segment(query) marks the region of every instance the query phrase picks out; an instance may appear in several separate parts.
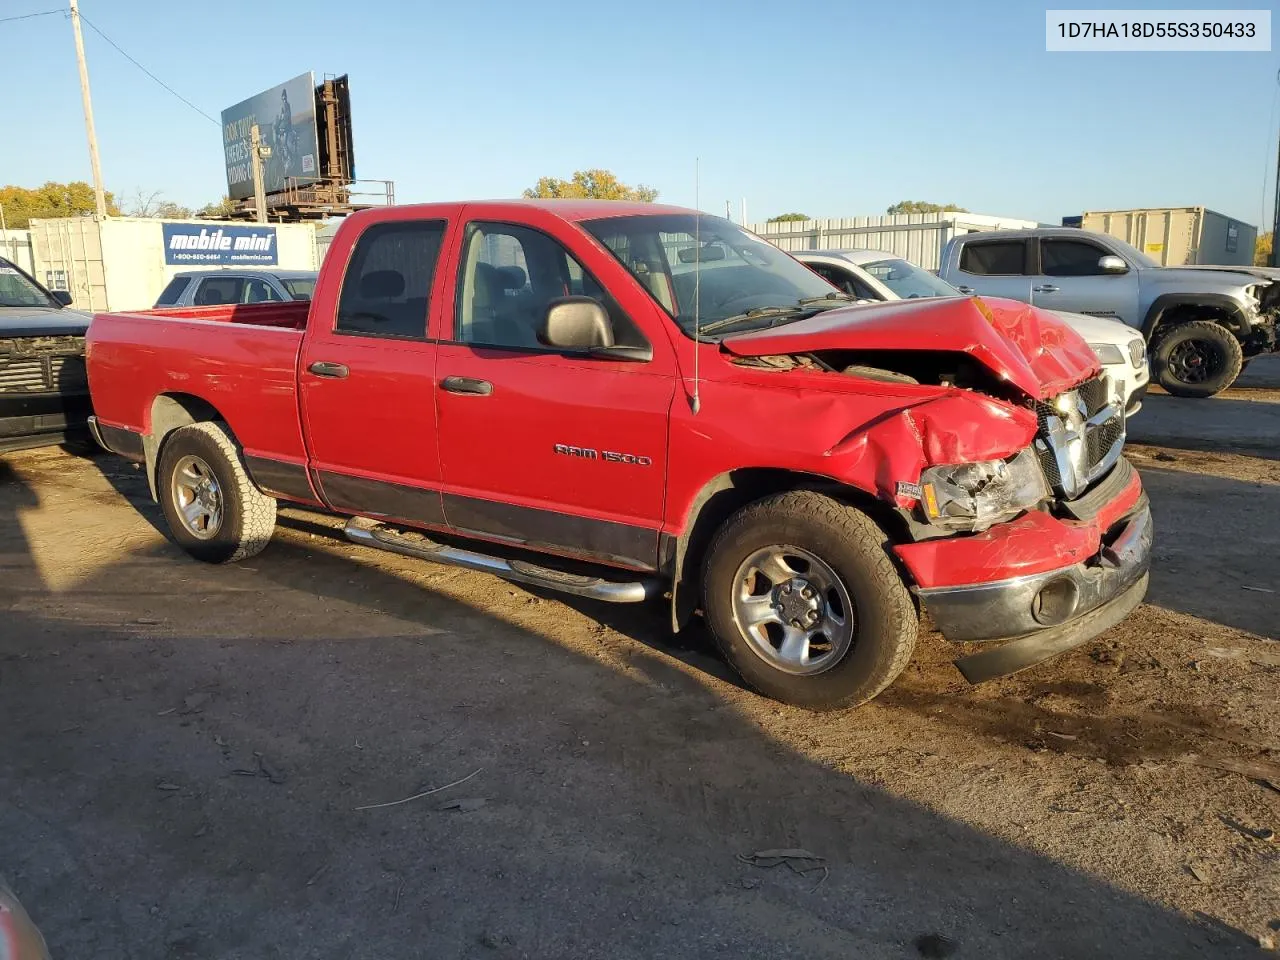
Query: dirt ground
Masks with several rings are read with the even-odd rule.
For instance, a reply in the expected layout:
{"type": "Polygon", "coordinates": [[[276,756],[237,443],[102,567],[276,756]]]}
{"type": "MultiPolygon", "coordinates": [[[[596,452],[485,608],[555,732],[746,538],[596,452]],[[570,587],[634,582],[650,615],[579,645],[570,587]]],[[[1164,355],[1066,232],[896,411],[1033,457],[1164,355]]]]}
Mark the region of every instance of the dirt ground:
{"type": "Polygon", "coordinates": [[[1280,820],[1280,434],[1258,441],[1255,414],[1280,414],[1280,360],[1257,361],[1229,398],[1188,402],[1154,394],[1130,429],[1158,528],[1149,602],[1099,641],[1011,679],[969,688],[951,665],[953,649],[925,633],[912,666],[884,696],[862,710],[818,715],[780,706],[737,687],[697,629],[673,641],[660,608],[614,607],[530,592],[488,576],[428,565],[346,544],[329,517],[289,509],[266,553],[235,567],[201,566],[170,545],[137,468],[115,458],[42,450],[0,457],[0,868],[62,958],[608,958],[1203,957],[1259,955],[1259,939],[1280,934],[1280,842],[1265,839],[1280,820]],[[754,853],[804,849],[818,859],[755,860],[754,853]],[[1197,435],[1172,430],[1185,409],[1197,435]]]}

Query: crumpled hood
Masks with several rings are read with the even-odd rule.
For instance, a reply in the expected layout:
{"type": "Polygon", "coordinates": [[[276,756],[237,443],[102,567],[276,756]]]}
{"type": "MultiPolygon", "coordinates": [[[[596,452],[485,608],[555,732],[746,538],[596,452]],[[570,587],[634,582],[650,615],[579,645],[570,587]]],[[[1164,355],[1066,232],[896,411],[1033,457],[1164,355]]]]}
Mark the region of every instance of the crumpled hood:
{"type": "Polygon", "coordinates": [[[71,309],[47,307],[12,307],[0,306],[0,338],[47,336],[83,336],[87,330],[91,319],[89,315],[71,309]]]}
{"type": "Polygon", "coordinates": [[[892,301],[879,304],[834,309],[783,326],[726,337],[720,346],[734,356],[759,356],[833,350],[909,350],[967,353],[999,378],[1011,383],[1032,399],[1048,399],[1096,375],[1101,369],[1096,355],[1080,335],[1050,313],[1021,302],[1004,299],[973,297],[892,301]]]}

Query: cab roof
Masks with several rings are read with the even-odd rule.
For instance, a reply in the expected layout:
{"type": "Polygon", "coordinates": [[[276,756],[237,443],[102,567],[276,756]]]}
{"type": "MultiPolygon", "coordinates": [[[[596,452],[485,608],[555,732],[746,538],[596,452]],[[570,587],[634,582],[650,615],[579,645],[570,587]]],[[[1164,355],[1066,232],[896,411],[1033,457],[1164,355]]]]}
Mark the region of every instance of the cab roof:
{"type": "MultiPolygon", "coordinates": [[[[585,199],[521,199],[507,199],[464,201],[461,206],[481,206],[489,208],[540,209],[568,221],[583,221],[617,217],[644,215],[693,215],[700,212],[692,209],[669,205],[637,201],[585,199]]],[[[442,207],[458,207],[459,203],[437,204],[397,205],[397,209],[428,215],[442,207]]],[[[710,217],[715,215],[702,212],[701,216],[710,217]]]]}

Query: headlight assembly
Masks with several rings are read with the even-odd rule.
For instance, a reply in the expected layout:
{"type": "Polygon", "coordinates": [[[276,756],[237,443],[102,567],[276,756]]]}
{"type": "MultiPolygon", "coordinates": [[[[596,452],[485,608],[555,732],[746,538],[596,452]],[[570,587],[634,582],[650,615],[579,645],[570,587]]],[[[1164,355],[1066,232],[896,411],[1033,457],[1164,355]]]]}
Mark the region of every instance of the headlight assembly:
{"type": "Polygon", "coordinates": [[[1090,346],[1098,357],[1100,362],[1104,364],[1123,364],[1125,359],[1119,348],[1113,344],[1105,343],[1091,343],[1090,346]]]}
{"type": "Polygon", "coordinates": [[[1036,455],[1028,448],[1009,460],[999,460],[929,468],[921,473],[922,504],[927,518],[931,523],[949,530],[979,532],[1034,507],[1050,495],[1036,455]]]}

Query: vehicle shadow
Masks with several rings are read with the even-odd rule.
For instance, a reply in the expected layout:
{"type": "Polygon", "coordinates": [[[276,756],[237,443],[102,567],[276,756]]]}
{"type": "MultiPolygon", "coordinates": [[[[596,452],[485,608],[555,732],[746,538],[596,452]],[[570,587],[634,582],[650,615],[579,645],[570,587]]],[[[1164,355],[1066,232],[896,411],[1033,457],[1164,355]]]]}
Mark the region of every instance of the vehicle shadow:
{"type": "Polygon", "coordinates": [[[1146,602],[1274,639],[1280,639],[1280,571],[1275,560],[1280,554],[1280,529],[1274,521],[1280,514],[1280,483],[1251,483],[1219,476],[1141,466],[1141,476],[1151,501],[1155,528],[1152,575],[1146,602]]]}
{"type": "MultiPolygon", "coordinates": [[[[184,559],[148,564],[148,583],[121,582],[122,568],[172,548],[159,541],[97,568],[74,587],[12,611],[0,644],[0,829],[9,868],[56,956],[131,957],[692,957],[901,957],[915,955],[917,938],[942,935],[971,957],[1187,957],[1228,950],[1222,934],[1097,879],[925,808],[781,745],[704,679],[639,645],[620,658],[588,653],[585,628],[570,611],[495,613],[490,579],[371,562],[368,552],[284,531],[263,555],[239,567],[209,567],[184,559]],[[755,851],[800,848],[823,860],[789,859],[770,871],[738,859],[755,851]],[[467,783],[433,797],[367,810],[468,777],[467,783]],[[439,800],[472,800],[460,810],[440,809],[439,800]],[[81,595],[93,605],[69,617],[81,595]]],[[[11,525],[0,532],[7,555],[24,549],[11,525]]],[[[0,487],[0,509],[11,512],[24,494],[0,487]]],[[[12,586],[4,582],[0,599],[13,608],[12,586]]]]}

